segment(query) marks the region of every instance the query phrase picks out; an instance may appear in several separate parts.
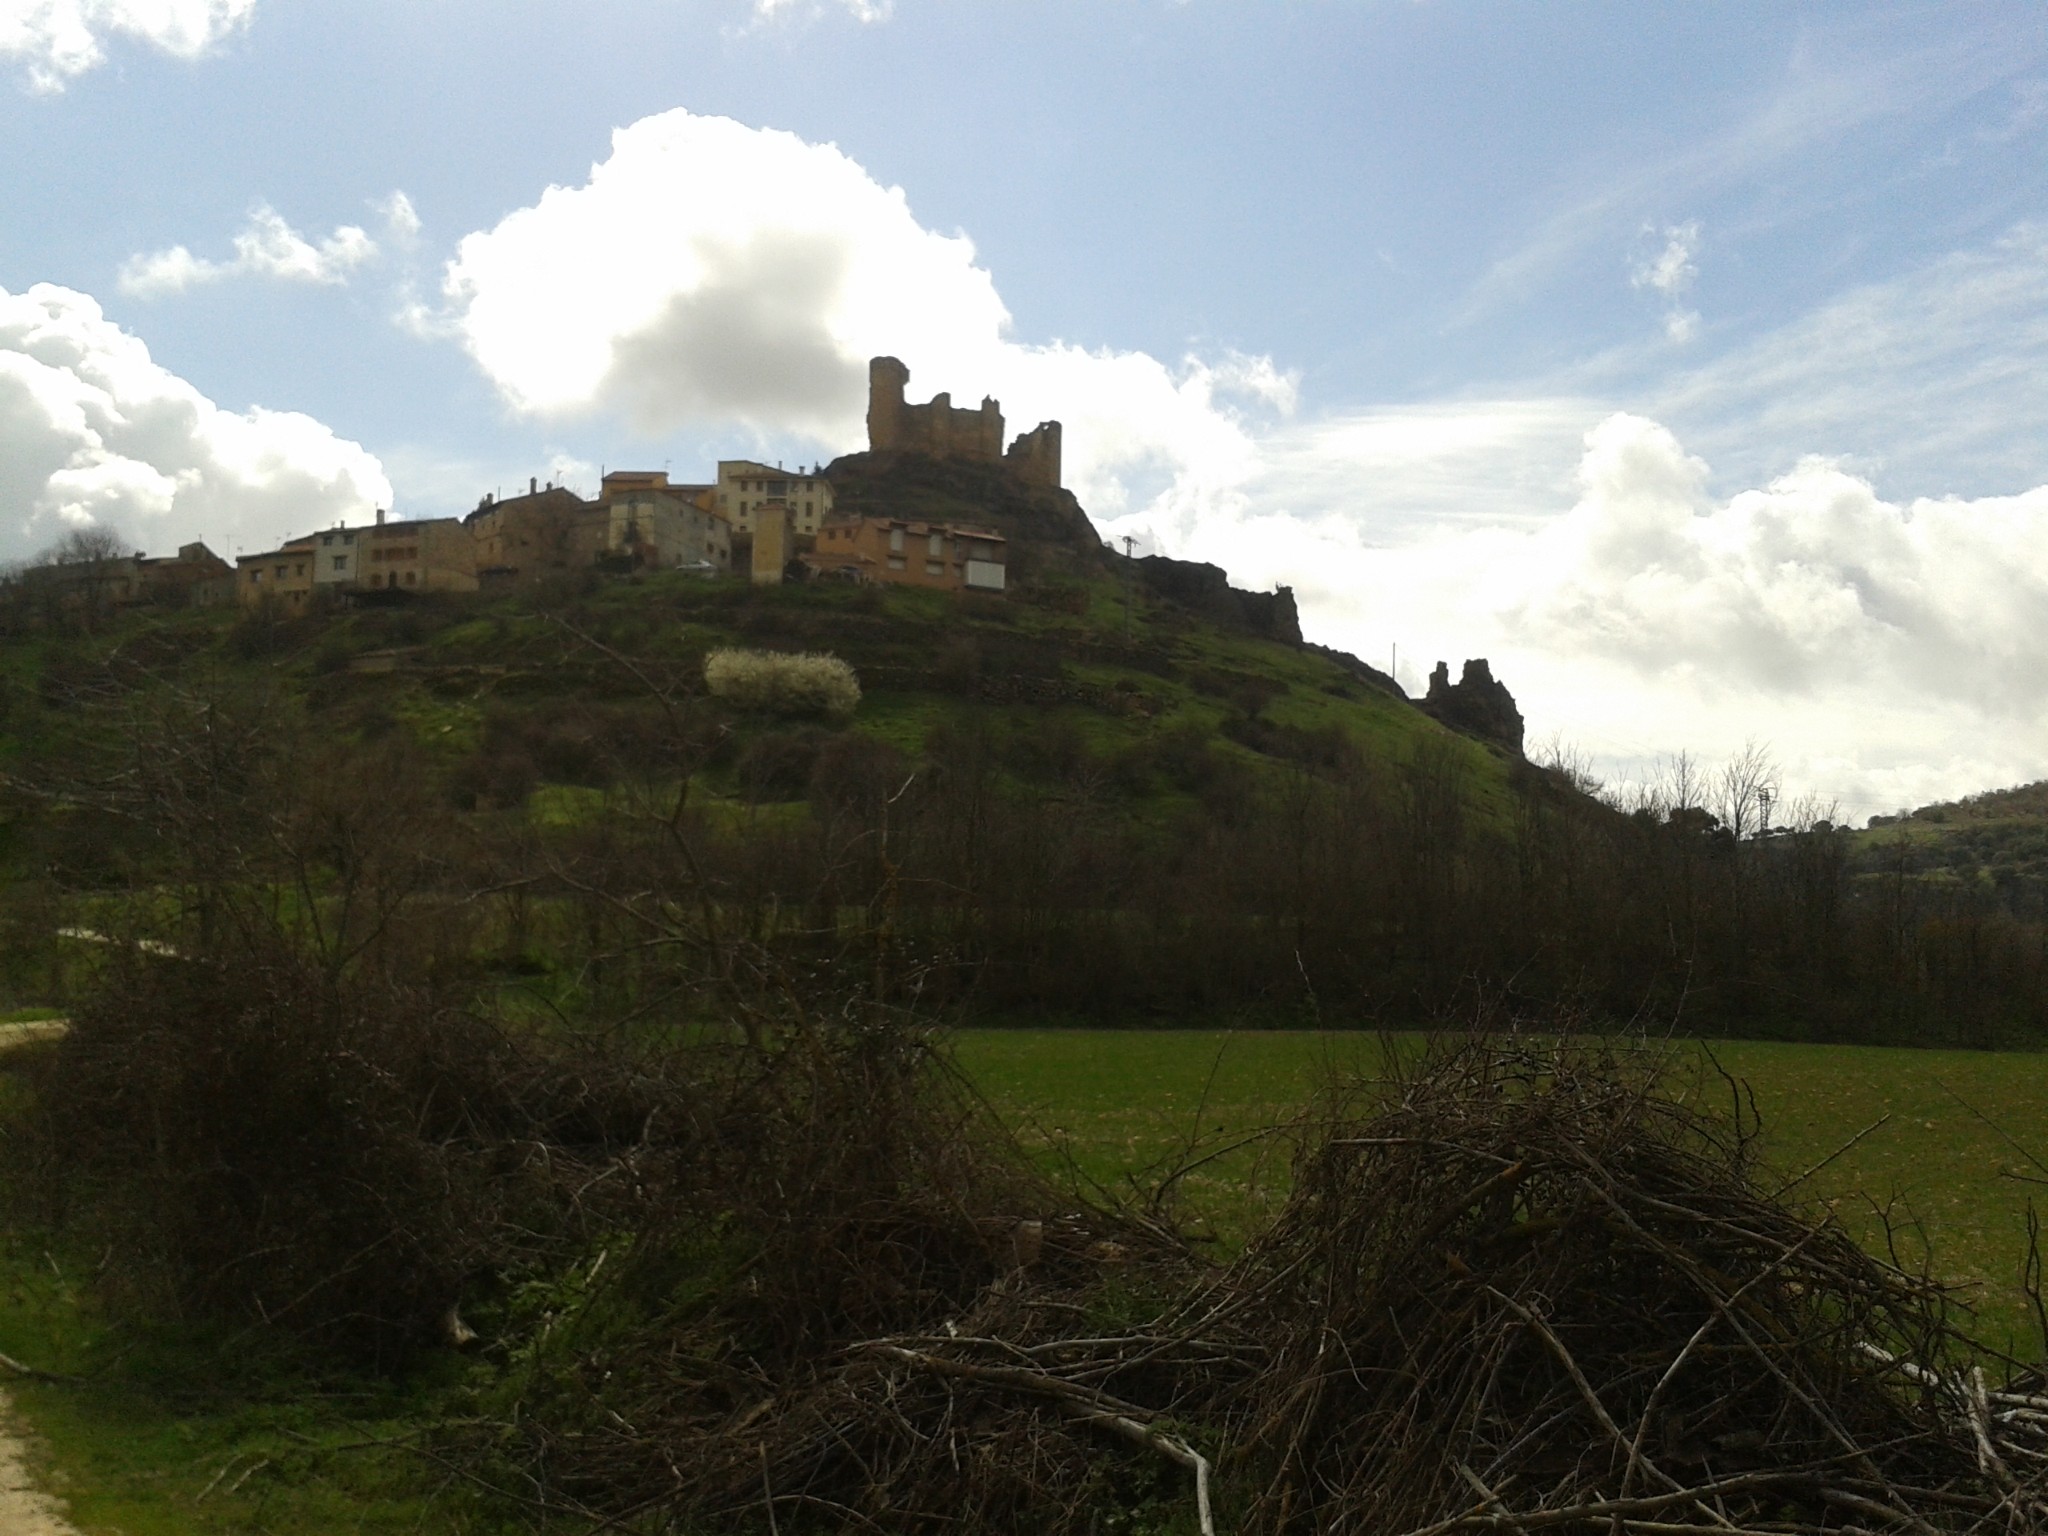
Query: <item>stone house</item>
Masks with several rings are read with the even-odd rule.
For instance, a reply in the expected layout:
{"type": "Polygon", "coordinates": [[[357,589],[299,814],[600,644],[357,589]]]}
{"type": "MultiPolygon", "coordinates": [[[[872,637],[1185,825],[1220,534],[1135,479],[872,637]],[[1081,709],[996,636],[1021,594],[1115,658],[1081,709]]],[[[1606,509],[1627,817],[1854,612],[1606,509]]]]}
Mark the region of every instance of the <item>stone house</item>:
{"type": "Polygon", "coordinates": [[[609,557],[656,569],[686,568],[722,574],[731,568],[733,526],[716,511],[716,485],[671,484],[663,471],[615,471],[604,475],[598,505],[605,517],[604,551],[609,557]]]}
{"type": "Polygon", "coordinates": [[[314,588],[315,549],[312,535],[286,543],[275,550],[237,556],[235,588],[238,604],[255,608],[267,602],[296,612],[304,609],[310,602],[314,588]]]}
{"type": "Polygon", "coordinates": [[[357,590],[420,592],[464,592],[478,589],[475,540],[461,518],[449,517],[388,522],[379,513],[379,522],[361,532],[357,547],[357,590]]]}
{"type": "Polygon", "coordinates": [[[604,551],[609,521],[600,509],[563,487],[542,487],[530,480],[529,494],[501,500],[488,496],[463,520],[474,543],[474,569],[480,585],[529,584],[559,573],[590,568],[604,551]]]}
{"type": "Polygon", "coordinates": [[[302,609],[317,594],[342,595],[368,591],[455,592],[476,590],[475,544],[462,520],[453,517],[390,522],[380,509],[374,524],[336,527],[287,541],[275,550],[237,557],[236,600],[249,607],[271,600],[289,609],[302,609]]]}
{"type": "Polygon", "coordinates": [[[235,570],[200,541],[183,544],[174,556],[151,557],[141,553],[72,560],[25,568],[18,574],[24,587],[54,615],[82,615],[144,605],[197,606],[233,600],[235,570]]]}
{"type": "Polygon", "coordinates": [[[813,549],[803,557],[805,564],[820,576],[952,591],[1004,592],[1007,584],[1007,539],[995,530],[967,525],[874,517],[838,519],[819,529],[813,549]]]}

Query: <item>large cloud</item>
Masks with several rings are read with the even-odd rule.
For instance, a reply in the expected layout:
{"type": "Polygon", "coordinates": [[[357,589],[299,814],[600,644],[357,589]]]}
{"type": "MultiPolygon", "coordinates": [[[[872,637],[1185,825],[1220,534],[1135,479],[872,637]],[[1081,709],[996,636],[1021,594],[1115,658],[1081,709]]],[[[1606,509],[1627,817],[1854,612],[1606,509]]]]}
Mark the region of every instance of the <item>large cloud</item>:
{"type": "Polygon", "coordinates": [[[118,35],[140,40],[178,58],[196,58],[249,19],[257,0],[0,0],[0,57],[18,58],[26,67],[31,88],[44,92],[61,91],[66,82],[103,62],[105,39],[118,35]]]}
{"type": "Polygon", "coordinates": [[[89,296],[59,287],[39,284],[19,296],[0,289],[0,554],[17,558],[53,541],[69,527],[107,525],[157,553],[190,539],[205,539],[217,553],[268,547],[280,538],[390,505],[390,485],[374,456],[305,415],[254,408],[243,414],[225,410],[151,359],[143,342],[111,323],[89,296]]]}
{"type": "Polygon", "coordinates": [[[582,187],[550,187],[536,203],[463,240],[445,279],[451,321],[481,368],[516,409],[545,419],[613,409],[649,436],[695,424],[727,423],[760,435],[798,434],[833,452],[861,445],[867,358],[894,353],[912,368],[914,397],[949,389],[964,404],[994,393],[1015,429],[1057,416],[1066,424],[1068,478],[1091,506],[1110,513],[1163,498],[1166,505],[1200,504],[1253,472],[1255,456],[1245,413],[1287,410],[1293,385],[1266,360],[1232,357],[1167,364],[1147,355],[1012,340],[1009,315],[968,239],[922,227],[899,189],[883,187],[837,148],[678,109],[624,127],[582,187]]]}
{"type": "MultiPolygon", "coordinates": [[[[1958,388],[2014,393],[2001,422],[2035,403],[2042,237],[2032,228],[1836,304],[1667,384],[1656,415],[1686,420],[1737,483],[1726,487],[1658,421],[1614,411],[1632,393],[1594,367],[1494,399],[1403,405],[1297,422],[1291,380],[1264,358],[1179,359],[1022,342],[968,239],[922,227],[905,200],[834,148],[679,110],[623,128],[585,185],[556,189],[462,244],[446,275],[446,319],[509,403],[541,420],[617,412],[651,434],[713,422],[842,449],[860,443],[865,358],[892,351],[913,367],[913,393],[997,394],[1016,427],[1054,416],[1067,423],[1068,477],[1106,534],[1225,566],[1241,586],[1294,585],[1309,633],[1386,663],[1398,644],[1404,681],[1419,689],[1433,660],[1490,655],[1539,735],[1561,727],[1614,773],[1648,772],[1659,753],[1726,754],[1759,737],[1775,746],[1791,783],[1867,812],[2048,774],[2048,489],[2002,499],[1890,501],[1839,462],[1808,456],[1876,409],[1895,443],[1949,430],[1973,412],[1936,409],[1932,395],[1958,388]]],[[[1678,317],[1697,263],[1698,227],[1689,223],[1649,230],[1638,283],[1678,317]]]]}
{"type": "Polygon", "coordinates": [[[1708,467],[1656,421],[1618,412],[1586,426],[1571,479],[1548,487],[1535,475],[1504,498],[1521,504],[1514,516],[1482,489],[1511,462],[1549,464],[1579,404],[1561,400],[1548,409],[1416,412],[1396,499],[1417,485],[1449,499],[1470,485],[1481,515],[1402,523],[1380,486],[1388,437],[1401,437],[1392,413],[1360,438],[1336,426],[1265,439],[1253,496],[1170,533],[1170,548],[1226,565],[1241,583],[1294,582],[1310,632],[1386,665],[1398,644],[1405,682],[1417,689],[1431,661],[1487,654],[1517,694],[1535,736],[1562,728],[1614,775],[1648,774],[1661,753],[1730,754],[1751,738],[1770,742],[1794,783],[1864,813],[2048,775],[2048,486],[2011,497],[1887,501],[1870,481],[1816,457],[1763,485],[1715,496],[1708,467]]]}

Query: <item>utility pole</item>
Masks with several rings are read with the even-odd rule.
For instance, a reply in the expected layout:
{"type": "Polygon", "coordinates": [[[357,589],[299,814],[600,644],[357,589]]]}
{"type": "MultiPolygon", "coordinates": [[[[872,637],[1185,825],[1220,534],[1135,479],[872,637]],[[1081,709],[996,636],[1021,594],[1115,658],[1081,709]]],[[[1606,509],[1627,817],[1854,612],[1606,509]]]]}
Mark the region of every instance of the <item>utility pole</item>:
{"type": "Polygon", "coordinates": [[[1133,639],[1133,608],[1132,585],[1134,569],[1134,536],[1126,534],[1123,538],[1127,563],[1125,574],[1126,616],[1126,638],[1127,646],[1131,644],[1133,639]]]}

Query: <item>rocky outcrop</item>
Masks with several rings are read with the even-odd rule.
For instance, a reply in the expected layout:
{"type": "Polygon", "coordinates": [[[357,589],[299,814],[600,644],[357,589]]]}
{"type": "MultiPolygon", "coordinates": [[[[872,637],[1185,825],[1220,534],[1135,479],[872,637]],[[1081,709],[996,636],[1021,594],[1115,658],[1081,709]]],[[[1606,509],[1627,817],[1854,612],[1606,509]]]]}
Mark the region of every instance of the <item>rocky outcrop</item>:
{"type": "Polygon", "coordinates": [[[1013,582],[1021,575],[1079,567],[1100,568],[1109,559],[1098,534],[1074,496],[1066,490],[1033,483],[1004,465],[963,458],[939,458],[920,451],[896,450],[844,455],[823,470],[833,489],[835,514],[974,524],[993,528],[1009,539],[1013,582]]]}
{"type": "Polygon", "coordinates": [[[1131,562],[1145,588],[1173,603],[1196,612],[1218,624],[1293,645],[1303,643],[1292,588],[1281,587],[1270,593],[1258,593],[1232,587],[1224,570],[1216,565],[1153,555],[1131,562]]]}
{"type": "Polygon", "coordinates": [[[1500,746],[1519,757],[1523,753],[1524,721],[1509,690],[1493,676],[1487,659],[1466,659],[1459,683],[1450,684],[1447,664],[1439,661],[1431,676],[1429,688],[1419,707],[1448,727],[1500,746]]]}

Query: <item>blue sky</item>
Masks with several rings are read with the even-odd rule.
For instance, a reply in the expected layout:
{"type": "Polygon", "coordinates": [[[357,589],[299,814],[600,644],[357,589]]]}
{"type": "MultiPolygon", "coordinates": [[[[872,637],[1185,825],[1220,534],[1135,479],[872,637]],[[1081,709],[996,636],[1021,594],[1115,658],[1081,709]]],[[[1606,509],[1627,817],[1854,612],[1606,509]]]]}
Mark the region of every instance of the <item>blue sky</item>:
{"type": "Polygon", "coordinates": [[[303,0],[0,0],[0,556],[24,557],[89,518],[154,549],[196,536],[231,554],[388,501],[403,516],[454,512],[533,473],[592,488],[600,466],[661,466],[696,477],[722,454],[817,459],[860,446],[859,363],[874,349],[905,357],[914,393],[999,394],[1013,423],[1066,422],[1071,482],[1104,531],[1297,588],[1310,634],[1384,662],[1398,643],[1411,686],[1434,659],[1489,654],[1540,736],[1561,732],[1617,777],[1653,775],[1660,756],[1770,744],[1792,788],[1865,812],[2048,774],[2048,19],[2035,4],[1846,5],[880,0],[703,0],[314,5],[303,0]]]}

